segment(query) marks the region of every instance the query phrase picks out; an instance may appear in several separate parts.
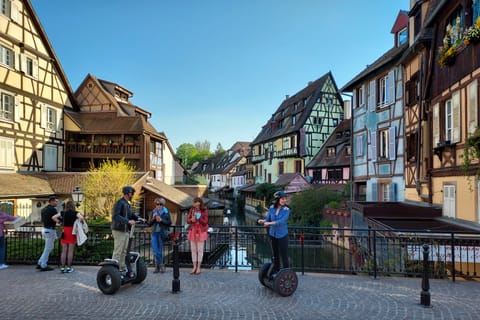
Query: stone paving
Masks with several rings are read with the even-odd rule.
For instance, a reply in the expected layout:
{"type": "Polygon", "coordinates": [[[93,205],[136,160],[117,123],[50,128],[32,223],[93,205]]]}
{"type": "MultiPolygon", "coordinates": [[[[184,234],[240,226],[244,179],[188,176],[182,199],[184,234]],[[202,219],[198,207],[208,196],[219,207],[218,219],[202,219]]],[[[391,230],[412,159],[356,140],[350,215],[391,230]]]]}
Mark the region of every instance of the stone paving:
{"type": "Polygon", "coordinates": [[[115,295],[103,295],[96,286],[96,273],[99,268],[92,266],[77,266],[72,274],[61,274],[58,268],[48,272],[37,271],[34,266],[15,265],[0,271],[0,288],[1,292],[0,319],[66,319],[70,320],[83,319],[220,319],[228,320],[235,319],[315,319],[448,319],[475,320],[480,319],[480,282],[430,280],[431,308],[420,306],[421,278],[385,277],[374,278],[358,275],[320,274],[298,274],[299,284],[295,293],[289,297],[282,297],[259,283],[257,271],[203,270],[201,275],[189,275],[189,269],[180,269],[180,292],[172,294],[173,273],[170,267],[165,274],[153,274],[151,267],[145,282],[136,285],[126,284],[115,295]]]}

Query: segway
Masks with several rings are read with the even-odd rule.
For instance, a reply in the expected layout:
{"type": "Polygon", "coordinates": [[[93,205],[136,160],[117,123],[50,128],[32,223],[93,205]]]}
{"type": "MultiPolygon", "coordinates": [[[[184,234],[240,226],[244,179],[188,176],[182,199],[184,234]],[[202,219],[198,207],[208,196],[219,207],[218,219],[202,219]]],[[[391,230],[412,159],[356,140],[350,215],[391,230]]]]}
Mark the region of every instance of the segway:
{"type": "MultiPolygon", "coordinates": [[[[298,285],[298,278],[295,272],[290,268],[283,268],[276,272],[275,273],[274,266],[274,258],[272,255],[272,261],[266,263],[262,265],[259,271],[258,276],[259,282],[264,286],[271,289],[281,296],[286,297],[291,295],[295,292],[298,285]]],[[[272,254],[274,249],[271,246],[272,254]]],[[[272,245],[270,241],[270,246],[272,245]]]]}
{"type": "Polygon", "coordinates": [[[130,232],[126,258],[126,266],[127,268],[125,272],[121,272],[119,268],[119,262],[115,259],[104,259],[104,261],[99,264],[101,267],[97,274],[97,285],[104,294],[115,294],[121,286],[129,283],[136,284],[141,283],[147,277],[147,267],[145,261],[140,256],[140,252],[130,252],[131,244],[134,237],[134,225],[132,225],[130,232]]]}

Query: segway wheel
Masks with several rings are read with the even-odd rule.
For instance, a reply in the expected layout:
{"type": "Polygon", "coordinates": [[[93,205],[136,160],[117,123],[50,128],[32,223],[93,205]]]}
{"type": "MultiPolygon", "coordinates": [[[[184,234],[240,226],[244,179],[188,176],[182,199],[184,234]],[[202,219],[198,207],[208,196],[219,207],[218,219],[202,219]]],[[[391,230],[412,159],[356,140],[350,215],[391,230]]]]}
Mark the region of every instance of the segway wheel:
{"type": "Polygon", "coordinates": [[[260,269],[258,275],[259,282],[264,286],[266,286],[264,279],[267,277],[268,271],[271,265],[271,262],[270,262],[263,264],[260,269]]]}
{"type": "Polygon", "coordinates": [[[289,269],[283,269],[278,272],[275,277],[274,284],[274,291],[280,295],[284,297],[292,295],[295,291],[297,287],[298,283],[298,279],[296,274],[293,270],[289,269]]]}
{"type": "Polygon", "coordinates": [[[121,284],[121,275],[117,267],[109,265],[106,265],[101,267],[97,274],[97,285],[101,291],[105,294],[114,294],[120,288],[121,284]]]}
{"type": "Polygon", "coordinates": [[[147,274],[147,268],[146,264],[143,259],[139,258],[136,263],[136,266],[137,274],[135,278],[132,282],[133,284],[137,284],[142,282],[146,278],[147,274]]]}

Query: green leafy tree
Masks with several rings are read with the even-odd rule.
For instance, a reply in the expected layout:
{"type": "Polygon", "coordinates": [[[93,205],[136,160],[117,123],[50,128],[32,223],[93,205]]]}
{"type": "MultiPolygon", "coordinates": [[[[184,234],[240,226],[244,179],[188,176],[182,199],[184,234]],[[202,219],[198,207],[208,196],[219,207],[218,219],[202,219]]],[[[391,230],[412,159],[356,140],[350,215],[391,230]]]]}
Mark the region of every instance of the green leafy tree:
{"type": "Polygon", "coordinates": [[[273,196],[275,192],[284,189],[282,188],[284,187],[269,183],[264,183],[257,186],[256,191],[256,196],[258,199],[262,199],[266,201],[266,205],[269,206],[269,204],[273,201],[274,197],[273,196]]]}
{"type": "MultiPolygon", "coordinates": [[[[83,183],[81,187],[84,193],[85,205],[88,219],[111,221],[111,212],[116,201],[123,196],[122,191],[122,187],[128,185],[133,185],[135,182],[135,168],[123,159],[116,161],[107,159],[101,163],[98,168],[92,167],[88,170],[89,174],[83,183]]],[[[134,203],[138,194],[138,192],[133,199],[134,203]]]]}
{"type": "Polygon", "coordinates": [[[221,143],[218,143],[216,148],[215,153],[217,155],[222,153],[225,152],[225,151],[222,146],[221,143]]]}
{"type": "Polygon", "coordinates": [[[339,202],[344,199],[341,194],[328,188],[313,188],[294,194],[291,198],[289,204],[292,213],[290,217],[290,221],[292,225],[317,226],[323,225],[322,219],[323,217],[323,209],[328,203],[335,202],[339,202]]]}
{"type": "Polygon", "coordinates": [[[182,160],[182,164],[186,167],[190,167],[193,163],[198,152],[196,148],[193,144],[187,143],[183,143],[185,144],[182,144],[177,148],[176,153],[177,158],[181,159],[182,160]]]}

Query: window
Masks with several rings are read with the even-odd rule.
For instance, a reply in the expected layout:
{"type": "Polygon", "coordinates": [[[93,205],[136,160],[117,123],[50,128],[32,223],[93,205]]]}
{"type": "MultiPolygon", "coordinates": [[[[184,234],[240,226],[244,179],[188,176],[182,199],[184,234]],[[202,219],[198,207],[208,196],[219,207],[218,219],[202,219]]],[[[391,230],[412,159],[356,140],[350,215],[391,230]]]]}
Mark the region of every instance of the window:
{"type": "Polygon", "coordinates": [[[282,161],[283,162],[279,162],[278,165],[278,175],[280,175],[284,173],[284,162],[282,161]]]}
{"type": "Polygon", "coordinates": [[[46,144],[45,146],[44,144],[44,170],[49,171],[56,171],[58,170],[57,165],[57,159],[58,155],[57,146],[53,145],[46,144]]]}
{"type": "Polygon", "coordinates": [[[44,105],[42,105],[42,128],[46,129],[48,131],[53,131],[53,132],[57,131],[58,122],[58,118],[56,109],[50,106],[44,105]]]}
{"type": "Polygon", "coordinates": [[[30,56],[23,54],[19,57],[21,57],[21,69],[24,73],[26,75],[32,77],[36,79],[38,78],[38,61],[34,58],[30,56]]]}
{"type": "Polygon", "coordinates": [[[454,185],[444,185],[443,188],[443,215],[448,217],[455,218],[456,214],[455,209],[456,211],[456,200],[456,186],[454,185]]]}
{"type": "Polygon", "coordinates": [[[13,50],[2,45],[0,45],[0,64],[2,64],[12,68],[14,68],[14,54],[13,50]]]}
{"type": "Polygon", "coordinates": [[[397,46],[400,46],[406,43],[408,39],[408,33],[407,28],[403,28],[405,29],[400,30],[397,35],[397,46]]]}
{"type": "Polygon", "coordinates": [[[388,128],[380,130],[378,133],[378,142],[377,139],[377,131],[371,131],[371,140],[370,147],[371,157],[372,161],[377,161],[377,158],[384,160],[395,160],[396,156],[396,128],[392,126],[388,128]]]}
{"type": "Polygon", "coordinates": [[[295,173],[302,173],[303,170],[301,169],[303,169],[302,162],[301,160],[296,160],[295,163],[295,173]]]}
{"type": "Polygon", "coordinates": [[[450,35],[450,44],[455,44],[458,40],[462,39],[464,30],[464,12],[463,7],[460,7],[448,18],[447,23],[445,30],[446,33],[447,31],[450,35]]]}
{"type": "Polygon", "coordinates": [[[14,96],[10,94],[3,92],[1,92],[1,97],[0,95],[1,100],[0,111],[0,119],[2,120],[13,121],[14,119],[14,96]]]}
{"type": "Polygon", "coordinates": [[[357,134],[359,135],[355,135],[355,154],[358,158],[358,156],[363,156],[364,154],[364,135],[362,134],[357,134]]]}
{"type": "Polygon", "coordinates": [[[383,130],[379,132],[379,158],[384,158],[385,160],[388,156],[389,140],[388,130],[383,130]]]}
{"type": "Polygon", "coordinates": [[[332,122],[334,127],[338,126],[338,119],[332,119],[332,122]]]}
{"type": "Polygon", "coordinates": [[[0,137],[0,150],[2,150],[2,152],[0,152],[0,168],[3,169],[14,169],[14,139],[0,137]]]}
{"type": "Polygon", "coordinates": [[[307,98],[304,98],[303,101],[303,106],[306,107],[307,103],[307,98]]]}
{"type": "Polygon", "coordinates": [[[379,80],[379,88],[378,93],[379,91],[379,97],[378,104],[381,105],[385,105],[388,100],[387,85],[388,81],[388,77],[386,76],[379,80]]]}
{"type": "Polygon", "coordinates": [[[390,193],[391,185],[388,183],[384,183],[386,184],[380,184],[381,198],[381,200],[386,202],[391,201],[390,197],[390,193]]]}
{"type": "MultiPolygon", "coordinates": [[[[394,70],[391,70],[388,74],[377,80],[377,89],[378,95],[376,99],[378,107],[382,107],[388,105],[394,102],[394,70]]],[[[375,100],[375,97],[371,98],[375,100]]]]}
{"type": "Polygon", "coordinates": [[[416,157],[418,134],[417,132],[410,133],[412,134],[407,135],[407,151],[407,161],[409,161],[411,162],[416,160],[416,157]]]}
{"type": "Polygon", "coordinates": [[[296,115],[292,115],[292,125],[294,126],[296,123],[296,115]]]}
{"type": "Polygon", "coordinates": [[[452,141],[453,127],[452,107],[452,100],[450,99],[445,102],[445,140],[448,141],[452,141]]]}
{"type": "Polygon", "coordinates": [[[405,102],[406,106],[412,106],[418,103],[418,73],[416,73],[410,77],[410,80],[405,83],[405,90],[406,92],[405,97],[406,101],[405,102]]]}
{"type": "Polygon", "coordinates": [[[334,147],[328,147],[327,150],[327,156],[330,157],[334,157],[336,154],[336,148],[334,147]]]}
{"type": "Polygon", "coordinates": [[[473,16],[472,24],[474,24],[476,20],[480,17],[480,0],[473,0],[472,6],[473,16]]]}
{"type": "Polygon", "coordinates": [[[352,154],[352,150],[351,145],[347,145],[346,148],[346,155],[349,156],[352,154]]]}

